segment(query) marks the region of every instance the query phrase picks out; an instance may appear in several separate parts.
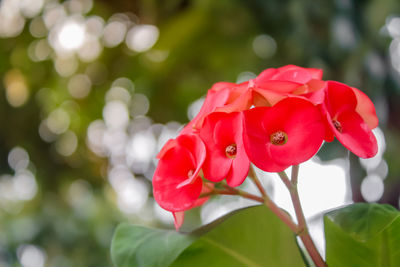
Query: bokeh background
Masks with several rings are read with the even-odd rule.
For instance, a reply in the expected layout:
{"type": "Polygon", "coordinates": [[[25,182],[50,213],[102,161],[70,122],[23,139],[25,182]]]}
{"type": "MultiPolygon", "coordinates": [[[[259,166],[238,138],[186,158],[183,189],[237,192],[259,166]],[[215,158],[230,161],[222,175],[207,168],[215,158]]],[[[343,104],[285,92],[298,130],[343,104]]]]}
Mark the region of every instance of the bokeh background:
{"type": "MultiPolygon", "coordinates": [[[[172,217],[155,203],[152,197],[151,180],[156,163],[154,156],[167,139],[175,136],[184,123],[195,116],[209,87],[217,81],[241,82],[254,77],[265,68],[291,64],[324,69],[324,78],[340,81],[363,90],[376,104],[380,125],[374,132],[380,144],[379,154],[371,160],[361,160],[349,153],[336,142],[324,145],[317,157],[301,167],[300,188],[306,214],[322,251],[323,247],[321,219],[322,212],[353,201],[375,201],[399,206],[400,180],[400,2],[396,0],[339,0],[333,1],[311,0],[246,0],[192,0],[112,0],[0,0],[0,266],[111,266],[109,251],[113,230],[119,222],[127,221],[150,226],[172,228],[172,217]]],[[[231,197],[216,199],[188,214],[184,230],[205,223],[231,210],[250,203],[231,197]]],[[[289,209],[286,196],[274,176],[264,174],[263,181],[269,192],[280,205],[289,209]]],[[[252,185],[244,184],[249,191],[252,185]]]]}

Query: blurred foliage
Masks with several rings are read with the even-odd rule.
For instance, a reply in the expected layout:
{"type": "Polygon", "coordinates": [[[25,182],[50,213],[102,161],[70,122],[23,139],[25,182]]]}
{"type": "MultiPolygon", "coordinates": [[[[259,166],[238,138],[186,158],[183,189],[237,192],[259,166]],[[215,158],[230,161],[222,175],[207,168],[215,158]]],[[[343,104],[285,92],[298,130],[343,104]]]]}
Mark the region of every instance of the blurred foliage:
{"type": "MultiPolygon", "coordinates": [[[[0,73],[1,77],[0,90],[0,169],[1,173],[0,198],[0,266],[15,266],[20,259],[25,244],[33,244],[44,251],[48,266],[107,266],[111,264],[109,253],[112,232],[117,223],[124,220],[156,225],[162,224],[153,215],[143,214],[145,209],[152,209],[152,199],[148,200],[140,212],[126,214],[117,208],[117,196],[108,180],[108,172],[115,159],[106,153],[101,157],[87,147],[88,125],[104,116],[105,98],[115,80],[121,77],[128,77],[134,85],[129,92],[132,102],[142,104],[144,94],[151,107],[138,115],[134,114],[135,104],[129,103],[130,122],[150,118],[154,123],[187,122],[187,109],[189,104],[205,94],[214,82],[247,79],[266,68],[291,64],[324,69],[324,79],[338,80],[363,90],[375,101],[381,128],[385,132],[387,149],[384,154],[389,170],[385,183],[386,189],[381,201],[398,207],[400,184],[400,116],[400,83],[399,68],[394,63],[400,55],[394,43],[400,36],[395,24],[390,32],[390,19],[400,14],[400,2],[393,0],[339,0],[335,1],[287,0],[213,1],[209,0],[137,1],[94,1],[86,0],[50,1],[32,1],[41,8],[32,16],[24,15],[21,31],[17,30],[22,19],[5,23],[13,15],[4,6],[14,6],[14,11],[30,1],[2,0],[0,4],[3,10],[0,16],[0,73]],[[45,15],[54,7],[64,9],[65,18],[76,16],[83,20],[95,18],[102,23],[99,36],[106,25],[117,14],[129,28],[139,24],[157,25],[160,35],[153,48],[140,52],[132,50],[125,41],[112,47],[105,47],[103,37],[99,37],[101,50],[97,56],[89,59],[75,51],[72,56],[64,57],[50,45],[53,26],[44,26],[45,15]],[[25,169],[34,174],[38,189],[33,199],[25,201],[6,200],[4,196],[15,170],[9,163],[9,151],[18,146],[25,149],[31,159],[25,169]],[[69,122],[67,132],[39,134],[39,128],[46,132],[43,124],[56,109],[68,113],[69,122]],[[72,97],[68,87],[74,74],[83,74],[90,78],[91,89],[87,97],[72,97]],[[67,140],[70,135],[76,136],[77,146],[71,153],[61,140],[67,140]],[[40,40],[49,52],[38,59],[35,52],[40,40]],[[14,80],[19,82],[16,88],[9,89],[14,80]],[[32,29],[40,25],[38,32],[32,29]],[[7,35],[15,27],[15,33],[7,35]]],[[[367,172],[355,157],[351,156],[351,169],[353,197],[355,201],[364,201],[359,187],[367,172]]],[[[325,160],[347,156],[347,151],[331,144],[319,154],[325,160]]],[[[139,180],[149,187],[153,162],[147,171],[134,171],[139,180]]],[[[126,130],[129,139],[135,130],[135,123],[126,130]]],[[[56,123],[61,119],[55,115],[56,123]]]]}

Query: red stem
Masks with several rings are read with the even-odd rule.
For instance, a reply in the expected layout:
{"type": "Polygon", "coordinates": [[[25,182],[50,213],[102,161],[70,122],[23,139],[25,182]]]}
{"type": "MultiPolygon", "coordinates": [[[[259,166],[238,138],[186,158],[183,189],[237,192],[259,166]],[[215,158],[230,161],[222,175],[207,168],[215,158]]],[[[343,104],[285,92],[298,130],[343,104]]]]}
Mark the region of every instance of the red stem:
{"type": "Polygon", "coordinates": [[[297,185],[299,166],[295,165],[292,169],[292,178],[290,182],[288,177],[285,172],[278,173],[282,180],[288,188],[292,201],[295,211],[298,222],[298,226],[301,232],[298,235],[302,241],[306,249],[313,261],[317,267],[326,267],[326,264],[319,253],[316,247],[309,234],[304,214],[301,205],[298,192],[297,185]]]}

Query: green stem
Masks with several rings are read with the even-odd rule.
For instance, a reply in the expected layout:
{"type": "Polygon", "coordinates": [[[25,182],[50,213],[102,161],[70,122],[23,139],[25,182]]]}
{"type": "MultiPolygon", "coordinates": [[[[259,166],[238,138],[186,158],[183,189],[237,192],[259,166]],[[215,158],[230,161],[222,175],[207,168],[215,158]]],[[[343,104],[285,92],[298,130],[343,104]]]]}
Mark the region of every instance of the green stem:
{"type": "Polygon", "coordinates": [[[279,172],[278,174],[287,187],[290,193],[296,216],[298,222],[298,226],[301,232],[298,234],[310,256],[317,267],[326,267],[326,264],[319,253],[316,247],[309,234],[304,214],[301,205],[298,192],[297,185],[299,166],[295,165],[292,169],[292,173],[291,182],[285,172],[279,172]]]}

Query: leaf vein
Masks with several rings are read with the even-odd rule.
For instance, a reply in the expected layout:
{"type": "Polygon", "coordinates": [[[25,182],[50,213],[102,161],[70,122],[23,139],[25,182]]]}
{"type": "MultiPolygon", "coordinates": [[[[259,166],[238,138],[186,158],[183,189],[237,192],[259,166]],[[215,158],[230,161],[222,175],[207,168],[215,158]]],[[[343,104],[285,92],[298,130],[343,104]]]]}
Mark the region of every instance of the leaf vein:
{"type": "Polygon", "coordinates": [[[262,267],[250,259],[245,256],[241,255],[233,250],[215,241],[208,238],[203,237],[203,240],[217,248],[223,251],[227,254],[235,258],[247,266],[258,267],[262,267]]]}

